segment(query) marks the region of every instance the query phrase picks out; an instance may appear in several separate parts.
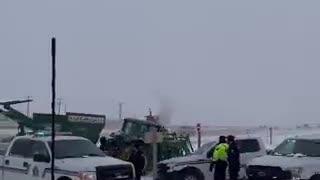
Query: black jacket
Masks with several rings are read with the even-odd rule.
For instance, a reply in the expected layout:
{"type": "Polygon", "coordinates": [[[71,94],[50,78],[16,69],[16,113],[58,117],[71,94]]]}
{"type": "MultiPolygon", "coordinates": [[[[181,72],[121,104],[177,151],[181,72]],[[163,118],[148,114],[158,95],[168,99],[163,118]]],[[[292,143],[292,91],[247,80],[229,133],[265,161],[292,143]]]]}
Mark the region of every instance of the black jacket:
{"type": "Polygon", "coordinates": [[[235,143],[231,143],[230,145],[229,143],[228,155],[228,159],[229,167],[240,168],[240,153],[238,148],[236,144],[235,143]]]}
{"type": "Polygon", "coordinates": [[[99,147],[101,151],[106,151],[106,146],[104,145],[100,145],[100,147],[99,147]]]}
{"type": "Polygon", "coordinates": [[[141,175],[143,172],[145,165],[145,157],[142,151],[136,151],[138,152],[133,152],[130,157],[129,159],[129,163],[130,162],[134,165],[136,173],[136,174],[141,175]]]}

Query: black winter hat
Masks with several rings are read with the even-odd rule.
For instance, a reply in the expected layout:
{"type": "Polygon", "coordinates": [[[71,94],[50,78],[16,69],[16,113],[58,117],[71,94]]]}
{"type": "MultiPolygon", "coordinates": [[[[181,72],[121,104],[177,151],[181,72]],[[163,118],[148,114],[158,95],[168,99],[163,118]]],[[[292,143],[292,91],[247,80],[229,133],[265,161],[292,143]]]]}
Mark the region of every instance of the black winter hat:
{"type": "Polygon", "coordinates": [[[219,139],[219,143],[226,143],[226,137],[224,136],[220,136],[219,139]]]}
{"type": "Polygon", "coordinates": [[[235,138],[233,135],[229,135],[227,138],[228,142],[234,142],[235,138]]]}

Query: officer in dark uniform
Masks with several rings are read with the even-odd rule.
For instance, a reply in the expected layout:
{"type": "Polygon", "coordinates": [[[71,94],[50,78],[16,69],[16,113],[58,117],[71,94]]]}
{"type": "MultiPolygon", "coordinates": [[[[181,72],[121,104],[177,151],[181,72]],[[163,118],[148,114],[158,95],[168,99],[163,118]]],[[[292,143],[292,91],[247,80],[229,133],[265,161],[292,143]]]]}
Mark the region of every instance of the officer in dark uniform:
{"type": "Polygon", "coordinates": [[[26,135],[26,133],[24,127],[22,123],[18,123],[18,132],[17,136],[22,136],[26,135]]]}
{"type": "Polygon", "coordinates": [[[138,144],[135,145],[135,150],[133,150],[133,151],[129,158],[129,162],[130,162],[134,165],[135,169],[136,176],[136,180],[141,180],[141,176],[143,175],[145,168],[146,160],[145,156],[143,152],[138,144]]]}
{"type": "Polygon", "coordinates": [[[230,134],[227,138],[228,144],[229,144],[228,155],[229,173],[230,180],[237,180],[239,175],[240,167],[240,153],[237,145],[235,141],[235,137],[231,135],[230,134]]]}
{"type": "Polygon", "coordinates": [[[107,143],[106,136],[105,138],[104,136],[100,138],[100,148],[99,146],[100,150],[105,151],[106,151],[106,141],[107,143]]]}

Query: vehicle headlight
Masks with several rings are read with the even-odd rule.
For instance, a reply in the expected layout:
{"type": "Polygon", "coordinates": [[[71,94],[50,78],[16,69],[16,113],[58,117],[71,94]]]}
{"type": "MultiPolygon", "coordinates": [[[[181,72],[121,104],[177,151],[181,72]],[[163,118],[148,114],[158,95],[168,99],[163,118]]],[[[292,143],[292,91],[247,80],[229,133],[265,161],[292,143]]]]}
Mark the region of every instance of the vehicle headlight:
{"type": "Polygon", "coordinates": [[[182,169],[188,167],[188,165],[186,164],[178,164],[172,163],[174,164],[167,164],[168,170],[168,172],[180,171],[182,169]]]}
{"type": "Polygon", "coordinates": [[[167,164],[168,170],[170,172],[172,172],[173,171],[175,166],[177,165],[175,164],[167,164]]]}
{"type": "Polygon", "coordinates": [[[301,176],[301,174],[303,170],[303,168],[301,167],[291,167],[293,168],[288,168],[284,170],[286,171],[290,171],[292,175],[292,177],[296,178],[301,176]]]}
{"type": "Polygon", "coordinates": [[[97,180],[96,175],[96,173],[94,172],[81,172],[80,175],[80,180],[97,180]]]}

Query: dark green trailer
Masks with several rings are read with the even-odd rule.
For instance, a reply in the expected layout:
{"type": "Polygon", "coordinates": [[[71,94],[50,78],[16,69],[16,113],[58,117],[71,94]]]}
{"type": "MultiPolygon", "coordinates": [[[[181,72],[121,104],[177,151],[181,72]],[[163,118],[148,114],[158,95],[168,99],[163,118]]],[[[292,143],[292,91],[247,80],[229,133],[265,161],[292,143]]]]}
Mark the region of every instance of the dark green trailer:
{"type": "MultiPolygon", "coordinates": [[[[101,131],[105,128],[106,120],[106,115],[93,114],[75,113],[69,112],[64,115],[56,115],[55,122],[56,120],[56,131],[68,132],[72,133],[72,135],[85,137],[95,143],[96,143],[99,138],[101,131]]],[[[25,128],[29,129],[33,131],[42,131],[40,130],[51,131],[51,124],[52,118],[51,114],[47,113],[34,113],[32,118],[25,115],[19,111],[11,107],[11,105],[23,103],[31,101],[32,100],[26,100],[24,101],[12,101],[0,103],[4,108],[6,110],[0,110],[2,114],[19,124],[18,131],[17,135],[26,135],[25,128]]]]}
{"type": "MultiPolygon", "coordinates": [[[[68,112],[66,115],[58,115],[56,118],[56,130],[62,132],[70,132],[73,134],[72,135],[84,137],[90,140],[95,143],[96,143],[99,138],[101,132],[105,127],[106,119],[105,115],[104,115],[77,113],[68,112]]],[[[51,114],[38,113],[34,113],[33,116],[33,123],[37,128],[34,130],[51,130],[51,122],[52,118],[51,114]]]]}

